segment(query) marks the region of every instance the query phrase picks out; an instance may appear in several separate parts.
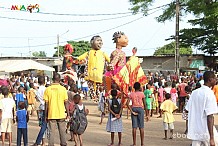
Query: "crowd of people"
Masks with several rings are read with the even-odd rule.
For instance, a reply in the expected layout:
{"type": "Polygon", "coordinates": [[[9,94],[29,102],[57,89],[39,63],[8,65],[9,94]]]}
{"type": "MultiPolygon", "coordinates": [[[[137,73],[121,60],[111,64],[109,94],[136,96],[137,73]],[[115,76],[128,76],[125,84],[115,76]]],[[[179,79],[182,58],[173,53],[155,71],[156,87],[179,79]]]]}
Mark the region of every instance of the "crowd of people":
{"type": "MultiPolygon", "coordinates": [[[[213,134],[213,114],[217,113],[218,89],[218,85],[216,85],[216,77],[213,72],[207,71],[204,74],[200,72],[196,74],[186,74],[185,72],[178,77],[169,73],[165,76],[163,72],[155,73],[148,72],[147,78],[148,80],[147,84],[142,85],[138,82],[134,83],[133,87],[129,87],[129,91],[128,95],[124,94],[116,84],[112,84],[109,92],[105,93],[104,87],[99,87],[100,94],[94,100],[98,99],[99,102],[98,107],[101,112],[100,124],[102,124],[105,116],[108,115],[106,131],[111,133],[111,141],[110,146],[114,146],[114,135],[118,132],[118,145],[122,146],[122,137],[123,125],[122,121],[123,113],[123,109],[127,107],[127,119],[131,112],[133,146],[136,146],[136,132],[138,127],[140,132],[141,146],[145,146],[144,139],[144,124],[151,121],[151,117],[163,118],[164,141],[168,139],[168,130],[170,130],[169,140],[173,138],[174,122],[173,112],[181,113],[182,118],[186,121],[186,126],[183,133],[188,134],[188,138],[193,140],[192,145],[197,146],[201,144],[207,144],[213,146],[217,141],[213,134]],[[196,132],[207,135],[204,137],[196,136],[196,132]],[[204,128],[200,131],[197,126],[204,128]],[[200,125],[197,121],[201,121],[200,125]]],[[[1,86],[0,103],[1,136],[2,146],[5,146],[5,139],[9,139],[9,145],[12,145],[12,124],[17,122],[17,146],[20,146],[22,137],[24,146],[28,146],[28,126],[29,116],[37,116],[39,122],[40,130],[36,139],[34,146],[41,145],[45,145],[45,138],[48,137],[48,146],[54,145],[55,129],[58,128],[60,139],[60,145],[64,146],[67,145],[66,138],[66,133],[70,132],[71,137],[68,141],[74,141],[76,145],[83,145],[82,135],[85,131],[88,124],[87,117],[89,111],[82,102],[89,96],[88,87],[86,82],[82,77],[77,83],[68,81],[68,85],[62,84],[61,77],[58,73],[54,73],[52,84],[48,77],[42,76],[34,77],[29,74],[25,77],[23,74],[11,78],[8,86],[1,86]]]]}

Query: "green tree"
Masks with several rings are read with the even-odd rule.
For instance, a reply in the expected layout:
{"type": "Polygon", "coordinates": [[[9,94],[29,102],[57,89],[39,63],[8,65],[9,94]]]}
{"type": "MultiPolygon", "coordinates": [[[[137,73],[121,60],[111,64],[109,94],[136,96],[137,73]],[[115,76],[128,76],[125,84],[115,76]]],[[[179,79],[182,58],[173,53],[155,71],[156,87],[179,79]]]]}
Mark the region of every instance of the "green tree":
{"type": "MultiPolygon", "coordinates": [[[[79,42],[73,41],[68,41],[67,43],[72,45],[74,50],[75,51],[71,54],[76,57],[77,57],[90,50],[91,48],[91,46],[89,42],[87,41],[77,41],[79,42]]],[[[63,56],[64,54],[64,46],[60,46],[59,49],[60,56],[63,56]]],[[[58,56],[58,51],[57,51],[55,53],[53,56],[56,57],[58,56]]],[[[55,46],[56,51],[57,50],[57,46],[56,48],[55,46]]]]}
{"type": "MultiPolygon", "coordinates": [[[[174,55],[175,53],[175,42],[170,42],[172,43],[167,44],[162,47],[157,48],[154,53],[154,55],[158,56],[159,55],[174,55]]],[[[191,55],[192,53],[193,52],[191,47],[181,47],[180,50],[180,54],[187,55],[191,55]]]]}
{"type": "MultiPolygon", "coordinates": [[[[218,50],[218,0],[180,0],[181,9],[180,13],[180,17],[188,14],[192,14],[196,17],[195,18],[187,21],[194,27],[188,29],[188,28],[180,30],[180,41],[183,46],[192,46],[196,48],[212,55],[216,54],[218,50]]],[[[129,0],[132,5],[131,11],[132,10],[134,14],[141,12],[145,15],[147,15],[149,10],[154,2],[156,1],[154,0],[129,0]]],[[[159,16],[156,18],[158,22],[164,22],[167,20],[171,20],[175,17],[176,11],[176,5],[175,0],[168,4],[162,7],[163,9],[163,13],[159,16]]],[[[173,39],[176,37],[174,36],[173,36],[169,39],[173,39]]]]}
{"type": "Polygon", "coordinates": [[[46,53],[43,51],[36,52],[38,51],[34,52],[33,51],[32,56],[37,57],[46,57],[46,53]]]}

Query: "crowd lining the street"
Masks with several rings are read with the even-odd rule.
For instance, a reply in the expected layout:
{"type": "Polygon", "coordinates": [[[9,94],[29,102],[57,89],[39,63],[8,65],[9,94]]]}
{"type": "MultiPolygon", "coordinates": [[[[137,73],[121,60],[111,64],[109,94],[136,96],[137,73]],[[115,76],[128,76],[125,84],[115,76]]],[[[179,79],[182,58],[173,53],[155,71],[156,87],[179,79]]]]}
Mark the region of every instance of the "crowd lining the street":
{"type": "MultiPolygon", "coordinates": [[[[213,114],[217,114],[218,90],[218,85],[216,85],[216,78],[215,73],[208,71],[203,74],[200,70],[196,75],[194,74],[183,72],[179,78],[175,75],[171,75],[169,71],[165,76],[163,72],[157,73],[148,72],[147,78],[149,82],[145,85],[141,85],[137,81],[133,87],[129,87],[129,94],[125,96],[116,84],[112,84],[111,90],[106,94],[103,86],[99,88],[100,94],[92,100],[98,100],[98,108],[101,113],[100,124],[101,125],[105,116],[108,114],[108,118],[106,131],[111,133],[111,141],[110,146],[114,146],[114,135],[118,132],[118,146],[122,146],[122,134],[123,128],[122,117],[123,109],[127,107],[127,119],[130,111],[131,114],[132,126],[133,146],[136,146],[136,131],[139,127],[141,141],[140,145],[144,146],[144,120],[149,123],[154,115],[157,115],[157,118],[163,118],[164,141],[168,139],[168,129],[170,133],[169,139],[173,139],[174,121],[173,113],[177,112],[182,113],[182,117],[186,122],[186,126],[183,133],[188,134],[188,138],[193,140],[192,145],[197,146],[202,144],[214,146],[218,144],[216,138],[212,134],[217,132],[213,128],[213,114]],[[201,129],[197,129],[197,126],[201,126],[201,129]],[[196,137],[196,131],[200,136],[196,137]]],[[[44,76],[35,77],[29,74],[25,77],[23,73],[19,76],[14,76],[8,79],[9,86],[1,86],[0,104],[1,116],[1,134],[2,146],[5,146],[5,139],[9,139],[9,145],[12,145],[12,124],[17,122],[17,146],[20,146],[22,137],[24,146],[28,146],[28,126],[29,116],[33,116],[36,114],[41,128],[35,142],[34,146],[41,145],[45,145],[46,134],[48,138],[48,146],[54,145],[54,137],[56,124],[59,131],[60,139],[60,145],[64,146],[67,145],[66,138],[66,133],[70,132],[71,137],[69,141],[74,141],[76,145],[83,146],[82,135],[85,131],[88,124],[87,117],[89,111],[85,106],[82,101],[88,99],[88,86],[86,81],[81,77],[77,83],[72,81],[67,85],[62,84],[60,75],[54,72],[52,84],[48,77],[44,76]]]]}

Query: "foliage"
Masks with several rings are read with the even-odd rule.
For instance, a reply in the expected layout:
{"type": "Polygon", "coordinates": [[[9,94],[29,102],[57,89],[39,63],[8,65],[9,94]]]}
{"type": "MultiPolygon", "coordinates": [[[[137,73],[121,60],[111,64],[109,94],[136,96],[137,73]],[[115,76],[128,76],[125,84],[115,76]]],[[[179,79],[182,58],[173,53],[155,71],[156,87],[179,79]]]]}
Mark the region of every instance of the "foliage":
{"type": "MultiPolygon", "coordinates": [[[[73,41],[68,41],[67,43],[72,45],[73,47],[74,52],[71,54],[76,57],[77,57],[90,50],[91,48],[91,46],[89,42],[87,41],[77,41],[79,42],[73,41]]],[[[64,54],[64,46],[60,46],[59,49],[60,56],[63,56],[64,54]]],[[[53,56],[56,57],[58,56],[58,53],[57,50],[53,56]]],[[[57,49],[57,47],[54,48],[57,49]]]]}
{"type": "MultiPolygon", "coordinates": [[[[154,55],[174,55],[175,53],[175,42],[172,42],[168,44],[163,46],[164,47],[160,47],[155,50],[154,55]]],[[[180,54],[187,55],[191,55],[192,53],[192,48],[190,47],[181,47],[180,50],[180,54]]]]}
{"type": "Polygon", "coordinates": [[[37,57],[46,57],[46,53],[43,51],[36,52],[38,51],[34,52],[33,51],[32,56],[37,57]]]}
{"type": "MultiPolygon", "coordinates": [[[[192,46],[196,48],[212,55],[216,54],[218,50],[218,0],[179,0],[180,2],[180,17],[188,14],[192,14],[196,17],[193,19],[187,21],[194,27],[192,28],[187,28],[180,30],[180,43],[185,46],[188,47],[188,46],[192,46]]],[[[129,0],[132,5],[131,11],[132,10],[134,15],[135,14],[141,12],[145,15],[147,15],[149,10],[154,2],[156,1],[154,0],[129,0]]],[[[158,22],[164,22],[168,20],[172,20],[175,16],[176,10],[176,5],[175,0],[172,2],[161,7],[163,9],[163,13],[159,16],[156,18],[158,22]]],[[[170,39],[174,39],[176,37],[172,35],[170,39]]]]}

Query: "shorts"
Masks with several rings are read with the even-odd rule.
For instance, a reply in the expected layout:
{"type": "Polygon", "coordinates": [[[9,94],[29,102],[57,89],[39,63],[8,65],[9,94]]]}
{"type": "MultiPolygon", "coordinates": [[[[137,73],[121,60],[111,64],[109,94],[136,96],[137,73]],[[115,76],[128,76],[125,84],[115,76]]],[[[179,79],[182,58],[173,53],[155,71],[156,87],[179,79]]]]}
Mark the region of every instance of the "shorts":
{"type": "Polygon", "coordinates": [[[179,97],[179,104],[180,106],[182,102],[185,103],[186,97],[184,95],[183,97],[179,97]]]}
{"type": "Polygon", "coordinates": [[[10,118],[6,118],[8,119],[3,119],[1,122],[1,132],[5,133],[9,133],[12,132],[12,119],[10,118]]]}
{"type": "Polygon", "coordinates": [[[132,108],[133,112],[135,112],[139,114],[136,116],[132,114],[131,113],[132,124],[132,128],[141,128],[139,129],[144,128],[144,109],[140,107],[134,107],[132,108]]]}
{"type": "Polygon", "coordinates": [[[167,129],[173,130],[174,128],[174,123],[169,123],[163,122],[164,130],[169,130],[167,129]]]}
{"type": "Polygon", "coordinates": [[[82,91],[88,92],[88,87],[82,87],[82,91]]]}
{"type": "Polygon", "coordinates": [[[35,108],[34,104],[29,104],[27,110],[27,111],[31,111],[36,109],[35,108]]]}

